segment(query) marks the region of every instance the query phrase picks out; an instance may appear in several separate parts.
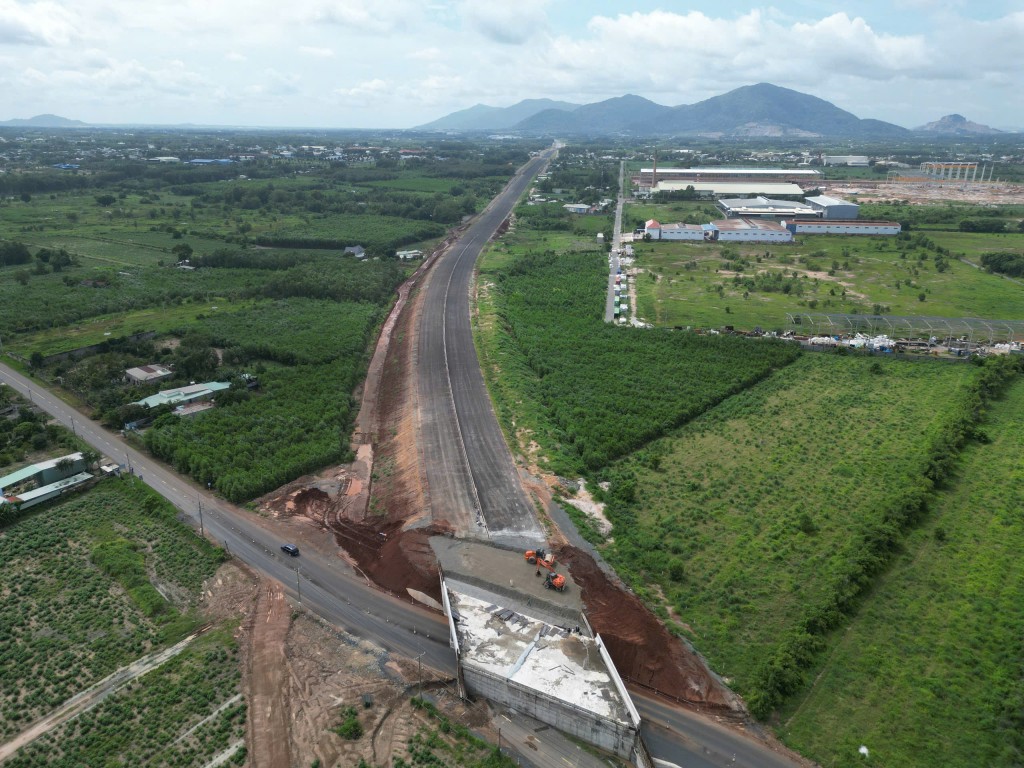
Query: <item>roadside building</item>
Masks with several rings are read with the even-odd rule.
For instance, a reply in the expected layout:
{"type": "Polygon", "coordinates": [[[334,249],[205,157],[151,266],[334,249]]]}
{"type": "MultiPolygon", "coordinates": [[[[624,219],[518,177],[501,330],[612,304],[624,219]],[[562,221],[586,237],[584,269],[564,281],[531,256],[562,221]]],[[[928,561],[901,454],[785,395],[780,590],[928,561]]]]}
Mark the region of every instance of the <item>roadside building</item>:
{"type": "Polygon", "coordinates": [[[152,408],[162,405],[173,405],[212,400],[216,393],[230,388],[230,382],[209,382],[207,383],[195,384],[168,390],[164,390],[135,402],[131,404],[152,408]]]}
{"type": "Polygon", "coordinates": [[[577,214],[586,214],[590,213],[592,209],[590,205],[578,203],[563,204],[563,208],[570,213],[577,214]]]}
{"type": "Polygon", "coordinates": [[[173,375],[173,371],[167,367],[157,364],[151,364],[143,366],[127,369],[125,372],[125,378],[129,383],[138,384],[144,384],[162,380],[168,378],[173,375]]]}
{"type": "Polygon", "coordinates": [[[78,452],[34,464],[0,478],[0,503],[16,504],[25,509],[56,497],[69,490],[93,479],[82,453],[78,452]]]}

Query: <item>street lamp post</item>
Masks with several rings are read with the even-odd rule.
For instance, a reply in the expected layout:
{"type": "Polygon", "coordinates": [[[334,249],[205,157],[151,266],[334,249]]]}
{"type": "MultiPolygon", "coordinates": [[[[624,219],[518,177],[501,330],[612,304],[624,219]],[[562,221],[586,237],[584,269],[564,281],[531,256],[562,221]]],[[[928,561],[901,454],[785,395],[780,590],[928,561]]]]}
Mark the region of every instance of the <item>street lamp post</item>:
{"type": "Polygon", "coordinates": [[[302,602],[301,591],[301,587],[300,570],[297,565],[295,569],[296,577],[296,586],[297,588],[298,602],[301,607],[302,602]]]}
{"type": "Polygon", "coordinates": [[[202,537],[205,537],[203,517],[202,507],[201,502],[201,496],[197,495],[198,508],[200,527],[200,533],[202,537]]]}

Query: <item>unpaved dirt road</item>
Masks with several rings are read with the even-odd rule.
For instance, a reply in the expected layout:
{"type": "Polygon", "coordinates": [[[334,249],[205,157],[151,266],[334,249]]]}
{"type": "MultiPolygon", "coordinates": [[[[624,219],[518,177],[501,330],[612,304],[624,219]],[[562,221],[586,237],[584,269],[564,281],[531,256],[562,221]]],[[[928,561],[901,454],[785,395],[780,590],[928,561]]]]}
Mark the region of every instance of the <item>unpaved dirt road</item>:
{"type": "Polygon", "coordinates": [[[6,744],[0,745],[0,763],[13,755],[18,749],[31,743],[44,734],[94,707],[133,680],[160,666],[182,652],[197,638],[209,630],[208,626],[193,634],[173,646],[150,654],[120,669],[69,700],[52,712],[31,725],[6,744]]]}

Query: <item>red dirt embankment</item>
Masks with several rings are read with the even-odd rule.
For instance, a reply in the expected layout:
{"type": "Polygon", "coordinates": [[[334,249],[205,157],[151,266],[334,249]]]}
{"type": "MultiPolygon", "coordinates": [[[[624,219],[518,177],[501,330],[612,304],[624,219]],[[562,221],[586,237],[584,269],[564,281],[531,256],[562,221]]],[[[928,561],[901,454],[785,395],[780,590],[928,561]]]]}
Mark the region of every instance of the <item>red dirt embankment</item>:
{"type": "Polygon", "coordinates": [[[621,676],[687,702],[719,708],[733,709],[737,708],[737,697],[709,671],[701,659],[668,631],[637,597],[613,582],[588,553],[571,546],[564,546],[558,549],[558,559],[567,564],[574,580],[581,590],[587,617],[595,633],[600,634],[621,676]]]}

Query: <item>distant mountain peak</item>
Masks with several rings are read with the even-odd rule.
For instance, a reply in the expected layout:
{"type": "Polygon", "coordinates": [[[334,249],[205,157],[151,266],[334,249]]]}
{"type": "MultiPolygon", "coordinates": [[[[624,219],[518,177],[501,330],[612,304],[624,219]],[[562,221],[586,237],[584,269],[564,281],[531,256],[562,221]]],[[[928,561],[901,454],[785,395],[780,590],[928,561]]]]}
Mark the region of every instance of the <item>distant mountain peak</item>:
{"type": "Polygon", "coordinates": [[[971,135],[998,134],[1003,132],[989,126],[970,121],[962,115],[954,113],[945,116],[936,121],[928,123],[913,130],[943,135],[971,135]]]}
{"type": "Polygon", "coordinates": [[[0,122],[0,125],[20,127],[43,127],[50,128],[73,127],[87,127],[86,123],[52,114],[42,114],[26,119],[13,119],[0,122]]]}

